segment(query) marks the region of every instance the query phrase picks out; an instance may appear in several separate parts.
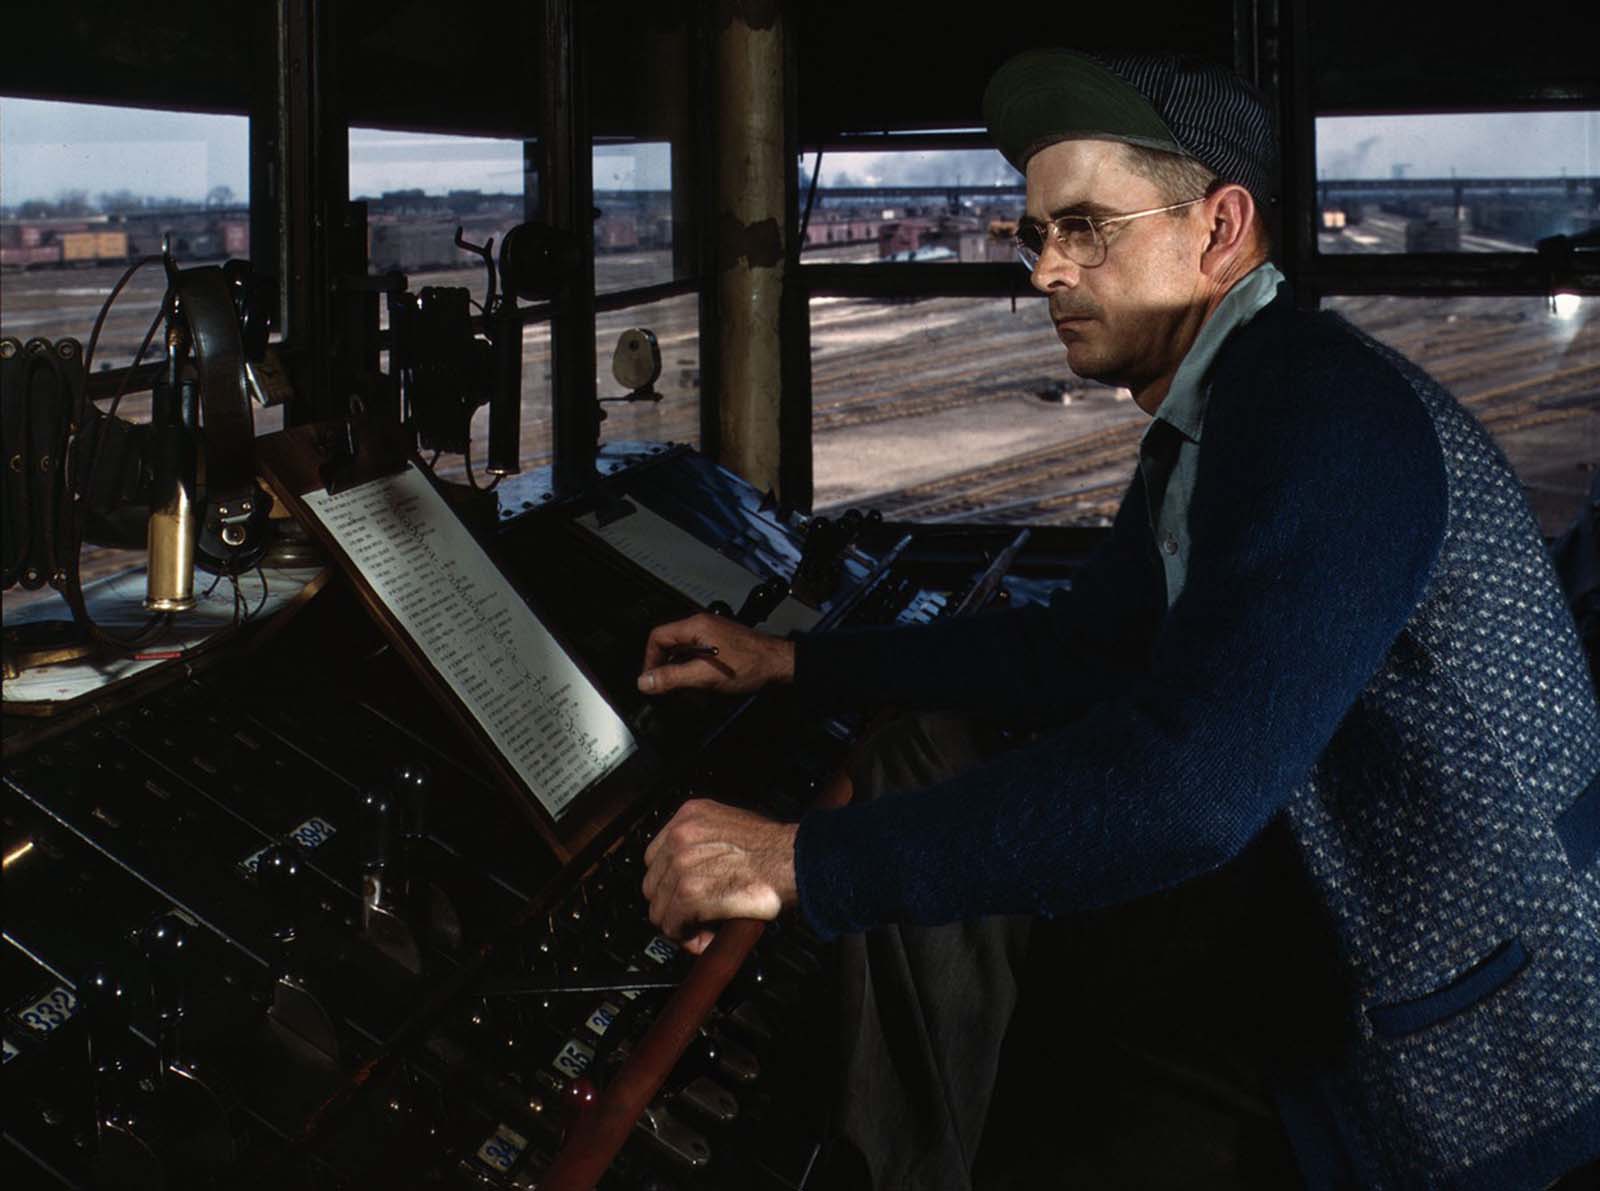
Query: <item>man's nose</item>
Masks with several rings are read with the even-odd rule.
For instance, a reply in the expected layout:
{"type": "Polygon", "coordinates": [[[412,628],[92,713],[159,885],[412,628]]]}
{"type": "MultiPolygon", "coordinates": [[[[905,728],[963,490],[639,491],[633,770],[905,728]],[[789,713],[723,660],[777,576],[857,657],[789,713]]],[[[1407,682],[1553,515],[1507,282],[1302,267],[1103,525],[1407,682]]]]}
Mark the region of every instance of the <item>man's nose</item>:
{"type": "Polygon", "coordinates": [[[1060,246],[1054,236],[1047,236],[1037,264],[1031,275],[1031,285],[1045,294],[1058,287],[1075,288],[1081,278],[1081,266],[1074,262],[1060,246]]]}

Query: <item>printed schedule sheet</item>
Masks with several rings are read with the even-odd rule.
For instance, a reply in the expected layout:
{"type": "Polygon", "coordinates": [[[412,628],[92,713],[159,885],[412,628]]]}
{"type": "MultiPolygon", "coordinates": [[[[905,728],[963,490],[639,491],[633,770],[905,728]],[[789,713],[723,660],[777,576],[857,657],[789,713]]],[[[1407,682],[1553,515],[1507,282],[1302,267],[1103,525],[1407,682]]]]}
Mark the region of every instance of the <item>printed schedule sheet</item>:
{"type": "Polygon", "coordinates": [[[519,596],[421,472],[409,463],[403,472],[366,483],[332,496],[319,489],[302,497],[402,629],[415,642],[513,770],[554,819],[559,818],[578,794],[622,763],[638,747],[627,726],[519,596]]]}

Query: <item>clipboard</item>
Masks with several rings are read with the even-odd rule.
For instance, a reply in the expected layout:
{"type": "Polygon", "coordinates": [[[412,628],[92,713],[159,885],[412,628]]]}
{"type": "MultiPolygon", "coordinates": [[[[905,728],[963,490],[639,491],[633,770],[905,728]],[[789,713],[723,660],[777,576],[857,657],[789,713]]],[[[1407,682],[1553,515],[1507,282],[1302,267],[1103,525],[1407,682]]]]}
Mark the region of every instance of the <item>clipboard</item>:
{"type": "Polygon", "coordinates": [[[293,427],[257,440],[258,467],[274,493],[315,537],[349,579],[364,607],[437,704],[450,716],[564,863],[578,853],[631,799],[614,778],[641,748],[583,665],[530,607],[467,529],[419,460],[403,427],[388,418],[353,419],[293,427]]]}

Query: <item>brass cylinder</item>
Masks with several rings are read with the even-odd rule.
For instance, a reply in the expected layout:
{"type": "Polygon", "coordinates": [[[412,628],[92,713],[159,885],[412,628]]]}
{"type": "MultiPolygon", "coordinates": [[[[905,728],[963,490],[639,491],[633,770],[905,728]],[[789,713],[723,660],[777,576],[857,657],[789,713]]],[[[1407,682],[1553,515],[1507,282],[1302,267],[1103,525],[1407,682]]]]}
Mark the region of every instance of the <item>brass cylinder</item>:
{"type": "Polygon", "coordinates": [[[776,488],[779,479],[782,378],[779,326],[785,263],[785,194],[784,33],[780,3],[744,1],[723,4],[724,19],[717,41],[719,182],[717,240],[720,334],[720,462],[760,489],[776,488]]]}
{"type": "Polygon", "coordinates": [[[161,507],[152,509],[147,530],[148,560],[146,609],[159,612],[179,612],[195,607],[194,584],[195,547],[198,527],[189,487],[181,481],[174,484],[169,498],[161,507]]]}

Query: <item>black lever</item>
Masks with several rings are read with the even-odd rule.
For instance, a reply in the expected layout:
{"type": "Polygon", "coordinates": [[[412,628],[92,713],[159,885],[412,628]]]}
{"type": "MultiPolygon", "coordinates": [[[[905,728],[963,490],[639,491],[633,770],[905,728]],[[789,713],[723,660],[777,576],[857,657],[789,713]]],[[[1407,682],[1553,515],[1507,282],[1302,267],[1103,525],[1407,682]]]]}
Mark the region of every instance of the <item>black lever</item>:
{"type": "Polygon", "coordinates": [[[306,868],[296,848],[279,842],[261,853],[256,872],[259,885],[267,899],[271,918],[269,930],[278,950],[273,988],[273,1003],[267,1018],[299,1053],[337,1063],[339,1051],[338,1038],[330,1017],[306,986],[299,965],[299,934],[306,897],[306,868]]]}
{"type": "Polygon", "coordinates": [[[405,840],[412,841],[426,834],[428,804],[432,786],[432,774],[428,766],[418,761],[410,761],[396,765],[392,772],[392,786],[400,804],[400,834],[405,840]]]}
{"type": "Polygon", "coordinates": [[[483,307],[486,311],[495,307],[497,294],[497,276],[493,253],[494,240],[492,236],[482,245],[475,245],[464,239],[462,226],[458,226],[454,238],[454,246],[479,256],[483,260],[487,275],[486,295],[483,307]]]}
{"type": "Polygon", "coordinates": [[[425,807],[426,785],[413,782],[401,792],[393,792],[385,785],[370,786],[363,796],[361,837],[363,868],[362,916],[366,937],[379,949],[413,972],[421,972],[421,952],[410,922],[412,842],[420,826],[425,807]]]}
{"type": "Polygon", "coordinates": [[[364,880],[369,900],[384,900],[389,889],[403,885],[403,835],[400,822],[401,814],[395,800],[384,786],[374,785],[366,790],[362,798],[361,819],[361,850],[364,880]]]}
{"type": "Polygon", "coordinates": [[[302,863],[296,849],[284,844],[275,844],[261,854],[256,872],[263,894],[267,897],[271,915],[270,932],[278,948],[278,978],[297,979],[295,958],[297,953],[296,942],[304,893],[302,863]]]}
{"type": "Polygon", "coordinates": [[[410,887],[416,877],[417,844],[426,834],[432,779],[431,770],[422,762],[404,762],[393,767],[387,783],[378,783],[368,787],[363,796],[361,837],[364,875],[369,884],[368,893],[397,907],[406,903],[410,887]]]}
{"type": "Polygon", "coordinates": [[[179,1062],[179,1030],[188,1007],[190,978],[192,967],[187,923],[169,913],[157,919],[141,932],[140,943],[147,962],[150,982],[151,1002],[157,1018],[159,1064],[158,1081],[164,1089],[171,1081],[171,1071],[179,1062]]]}
{"type": "Polygon", "coordinates": [[[92,969],[79,983],[77,991],[87,1027],[89,1059],[92,1075],[96,1133],[103,1136],[107,1124],[122,1124],[129,1117],[128,1056],[129,998],[118,973],[106,964],[92,969]]]}
{"type": "Polygon", "coordinates": [[[170,912],[151,923],[140,933],[140,945],[147,962],[152,1007],[156,1015],[159,1060],[157,1082],[160,1094],[157,1106],[159,1149],[173,1171],[210,1183],[237,1158],[237,1151],[222,1103],[194,1067],[180,1058],[180,1028],[189,1008],[194,960],[189,924],[170,912]]]}
{"type": "Polygon", "coordinates": [[[789,584],[781,579],[773,578],[759,584],[752,588],[735,616],[740,623],[750,627],[758,626],[779,606],[789,593],[789,584]]]}
{"type": "Polygon", "coordinates": [[[91,1165],[94,1185],[146,1189],[168,1185],[163,1165],[143,1136],[143,1122],[135,1117],[133,1076],[130,1070],[129,996],[118,972],[104,963],[91,969],[78,983],[76,990],[87,1030],[93,1102],[95,1148],[91,1165]]]}

